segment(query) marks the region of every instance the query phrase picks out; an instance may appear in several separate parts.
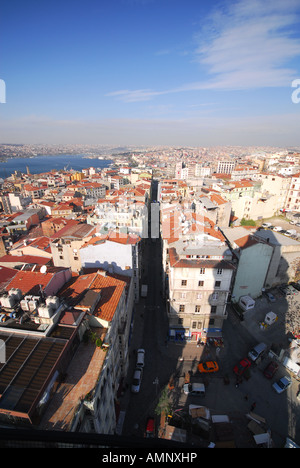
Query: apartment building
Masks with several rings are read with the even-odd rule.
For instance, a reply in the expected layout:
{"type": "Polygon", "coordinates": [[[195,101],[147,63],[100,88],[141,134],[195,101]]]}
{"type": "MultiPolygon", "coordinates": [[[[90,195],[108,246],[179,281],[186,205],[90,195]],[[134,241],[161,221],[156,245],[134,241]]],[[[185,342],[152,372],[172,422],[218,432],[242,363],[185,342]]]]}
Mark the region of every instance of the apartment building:
{"type": "Polygon", "coordinates": [[[300,210],[300,173],[296,173],[298,174],[294,174],[291,178],[290,186],[288,190],[286,201],[286,207],[285,205],[286,210],[290,211],[299,212],[300,210]]]}
{"type": "Polygon", "coordinates": [[[219,160],[217,164],[217,173],[222,174],[231,174],[234,169],[236,165],[236,161],[232,160],[219,160]]]}
{"type": "Polygon", "coordinates": [[[0,366],[0,417],[3,424],[29,428],[33,427],[44,430],[88,432],[103,434],[115,434],[118,415],[117,393],[128,370],[128,340],[131,321],[133,298],[131,283],[127,278],[115,277],[102,272],[73,276],[68,269],[56,269],[55,276],[42,272],[19,272],[7,287],[8,294],[0,296],[1,304],[10,317],[9,304],[13,305],[13,311],[17,312],[16,316],[0,326],[0,339],[4,342],[7,351],[5,365],[0,366]],[[22,297],[25,294],[34,294],[34,296],[22,297]],[[23,391],[12,391],[18,387],[23,391]]]}
{"type": "Polygon", "coordinates": [[[66,301],[74,311],[86,313],[86,331],[84,337],[89,336],[88,343],[84,338],[67,370],[69,378],[68,394],[61,398],[60,391],[55,394],[49,407],[43,418],[41,428],[82,432],[89,432],[103,434],[115,434],[117,422],[117,393],[123,377],[127,374],[129,360],[128,351],[128,340],[130,328],[132,309],[132,297],[128,283],[102,272],[75,276],[61,292],[60,297],[66,301]]]}
{"type": "Polygon", "coordinates": [[[55,238],[52,238],[50,245],[53,259],[53,264],[57,266],[71,267],[72,272],[80,272],[82,267],[79,252],[80,247],[86,242],[90,240],[96,231],[95,227],[84,223],[81,223],[69,226],[69,225],[57,232],[55,238]]]}
{"type": "Polygon", "coordinates": [[[162,225],[161,229],[163,268],[163,279],[166,297],[168,303],[169,333],[170,339],[179,340],[184,339],[196,342],[200,340],[205,342],[209,337],[221,337],[223,322],[227,318],[226,305],[231,286],[234,268],[231,251],[227,246],[224,237],[213,222],[207,218],[197,216],[195,213],[180,215],[176,212],[162,215],[162,225]]]}
{"type": "Polygon", "coordinates": [[[1,200],[4,212],[8,214],[15,212],[26,210],[26,209],[30,204],[32,200],[31,196],[26,196],[20,193],[15,192],[17,193],[12,192],[1,196],[1,200]]]}
{"type": "Polygon", "coordinates": [[[133,234],[123,234],[112,231],[105,235],[97,235],[93,237],[80,248],[79,252],[81,263],[83,269],[96,268],[102,269],[114,274],[120,274],[126,277],[132,278],[135,302],[139,302],[139,296],[141,272],[141,238],[133,234]]]}
{"type": "Polygon", "coordinates": [[[129,199],[122,197],[118,197],[111,200],[104,199],[97,202],[94,213],[87,217],[87,223],[97,226],[98,231],[104,234],[111,230],[118,230],[123,233],[132,233],[144,238],[148,237],[148,210],[145,202],[134,199],[129,199]]]}
{"type": "Polygon", "coordinates": [[[212,252],[216,255],[202,255],[206,249],[202,246],[198,249],[187,247],[183,250],[177,245],[169,249],[169,321],[169,330],[170,338],[190,340],[196,342],[200,340],[204,342],[211,337],[220,337],[222,333],[223,322],[227,317],[226,307],[228,295],[230,290],[234,265],[230,262],[231,256],[225,247],[222,253],[219,248],[212,252]]]}

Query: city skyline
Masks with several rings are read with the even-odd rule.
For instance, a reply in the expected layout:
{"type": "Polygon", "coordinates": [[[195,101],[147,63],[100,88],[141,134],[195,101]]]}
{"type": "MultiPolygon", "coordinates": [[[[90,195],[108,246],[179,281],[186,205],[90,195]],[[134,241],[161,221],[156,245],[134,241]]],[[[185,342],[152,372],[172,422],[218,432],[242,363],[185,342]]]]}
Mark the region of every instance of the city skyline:
{"type": "Polygon", "coordinates": [[[292,93],[298,90],[292,83],[300,78],[300,0],[274,1],[231,1],[133,0],[73,1],[42,3],[31,0],[25,4],[19,1],[7,3],[2,7],[1,32],[1,57],[0,78],[6,84],[6,102],[0,105],[1,132],[0,141],[12,143],[78,143],[126,145],[184,145],[193,146],[248,145],[295,146],[300,144],[298,133],[300,104],[292,101],[292,93]]]}

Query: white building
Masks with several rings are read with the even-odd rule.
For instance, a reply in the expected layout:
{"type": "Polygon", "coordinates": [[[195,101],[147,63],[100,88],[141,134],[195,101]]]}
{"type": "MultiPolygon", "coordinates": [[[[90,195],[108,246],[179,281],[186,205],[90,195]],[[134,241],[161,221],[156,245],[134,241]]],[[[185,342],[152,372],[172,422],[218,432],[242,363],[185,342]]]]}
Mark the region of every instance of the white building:
{"type": "Polygon", "coordinates": [[[99,236],[95,236],[82,246],[79,251],[81,264],[83,269],[94,268],[103,269],[111,273],[125,275],[133,278],[133,282],[135,302],[138,302],[139,296],[141,269],[141,238],[135,235],[119,234],[116,232],[112,231],[107,235],[99,236]]]}
{"type": "Polygon", "coordinates": [[[286,200],[286,205],[285,207],[287,211],[291,211],[298,212],[300,211],[300,173],[299,173],[292,175],[291,181],[286,200]]]}
{"type": "Polygon", "coordinates": [[[170,339],[185,339],[197,342],[199,340],[205,341],[210,337],[221,337],[223,322],[227,317],[226,312],[226,304],[231,285],[234,267],[231,262],[232,255],[226,244],[224,237],[213,222],[205,217],[192,213],[174,211],[175,212],[162,214],[161,234],[162,242],[163,278],[164,289],[168,303],[169,329],[170,339]]]}
{"type": "Polygon", "coordinates": [[[94,225],[98,225],[99,229],[103,234],[109,230],[118,230],[124,233],[132,233],[144,238],[148,238],[148,211],[145,203],[137,200],[132,201],[120,198],[113,200],[107,200],[105,199],[98,202],[93,214],[87,218],[87,223],[94,225]]]}
{"type": "Polygon", "coordinates": [[[236,165],[236,161],[232,160],[221,160],[223,161],[218,161],[217,168],[217,173],[226,174],[231,174],[234,169],[236,165]]]}

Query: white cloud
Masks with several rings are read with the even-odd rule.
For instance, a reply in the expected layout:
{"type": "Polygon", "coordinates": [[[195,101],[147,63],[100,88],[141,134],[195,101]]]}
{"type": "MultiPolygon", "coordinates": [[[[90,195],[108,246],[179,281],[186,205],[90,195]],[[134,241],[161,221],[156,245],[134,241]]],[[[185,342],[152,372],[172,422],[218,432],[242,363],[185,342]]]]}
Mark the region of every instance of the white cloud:
{"type": "Polygon", "coordinates": [[[106,96],[116,97],[120,99],[125,102],[130,102],[145,101],[149,100],[155,96],[162,94],[164,94],[164,92],[160,92],[154,91],[150,89],[140,89],[136,90],[121,90],[109,93],[106,94],[106,96]]]}
{"type": "Polygon", "coordinates": [[[240,0],[234,3],[229,3],[226,9],[223,3],[207,17],[203,19],[203,24],[197,38],[198,46],[194,52],[195,60],[199,65],[208,78],[183,84],[177,87],[158,91],[150,89],[122,90],[107,94],[107,96],[113,96],[125,102],[146,101],[160,95],[197,90],[214,89],[232,90],[237,89],[253,89],[269,87],[289,87],[298,72],[290,62],[300,56],[300,38],[294,34],[293,28],[296,24],[299,30],[299,0],[240,0]]]}
{"type": "Polygon", "coordinates": [[[251,0],[242,0],[233,4],[224,12],[217,11],[213,13],[203,29],[199,38],[199,46],[195,53],[199,63],[213,77],[208,84],[212,87],[228,89],[289,86],[296,72],[286,64],[291,60],[300,56],[300,39],[292,34],[292,28],[299,20],[297,13],[298,2],[291,0],[281,1],[283,0],[251,0]]]}

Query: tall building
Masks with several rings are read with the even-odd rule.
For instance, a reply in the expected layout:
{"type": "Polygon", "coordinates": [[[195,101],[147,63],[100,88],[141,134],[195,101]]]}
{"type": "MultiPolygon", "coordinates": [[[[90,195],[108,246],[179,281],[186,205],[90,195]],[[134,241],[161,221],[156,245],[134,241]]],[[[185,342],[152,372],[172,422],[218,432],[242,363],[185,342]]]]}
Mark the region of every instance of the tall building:
{"type": "Polygon", "coordinates": [[[221,337],[223,324],[227,317],[226,306],[229,293],[231,288],[233,273],[235,268],[232,262],[232,255],[225,241],[224,237],[213,222],[207,218],[193,213],[181,215],[174,213],[162,218],[163,275],[166,297],[168,302],[169,338],[176,340],[205,341],[211,337],[221,337]]]}
{"type": "Polygon", "coordinates": [[[225,174],[229,174],[234,170],[236,163],[234,160],[221,160],[223,161],[218,161],[217,169],[217,173],[225,174]]]}

